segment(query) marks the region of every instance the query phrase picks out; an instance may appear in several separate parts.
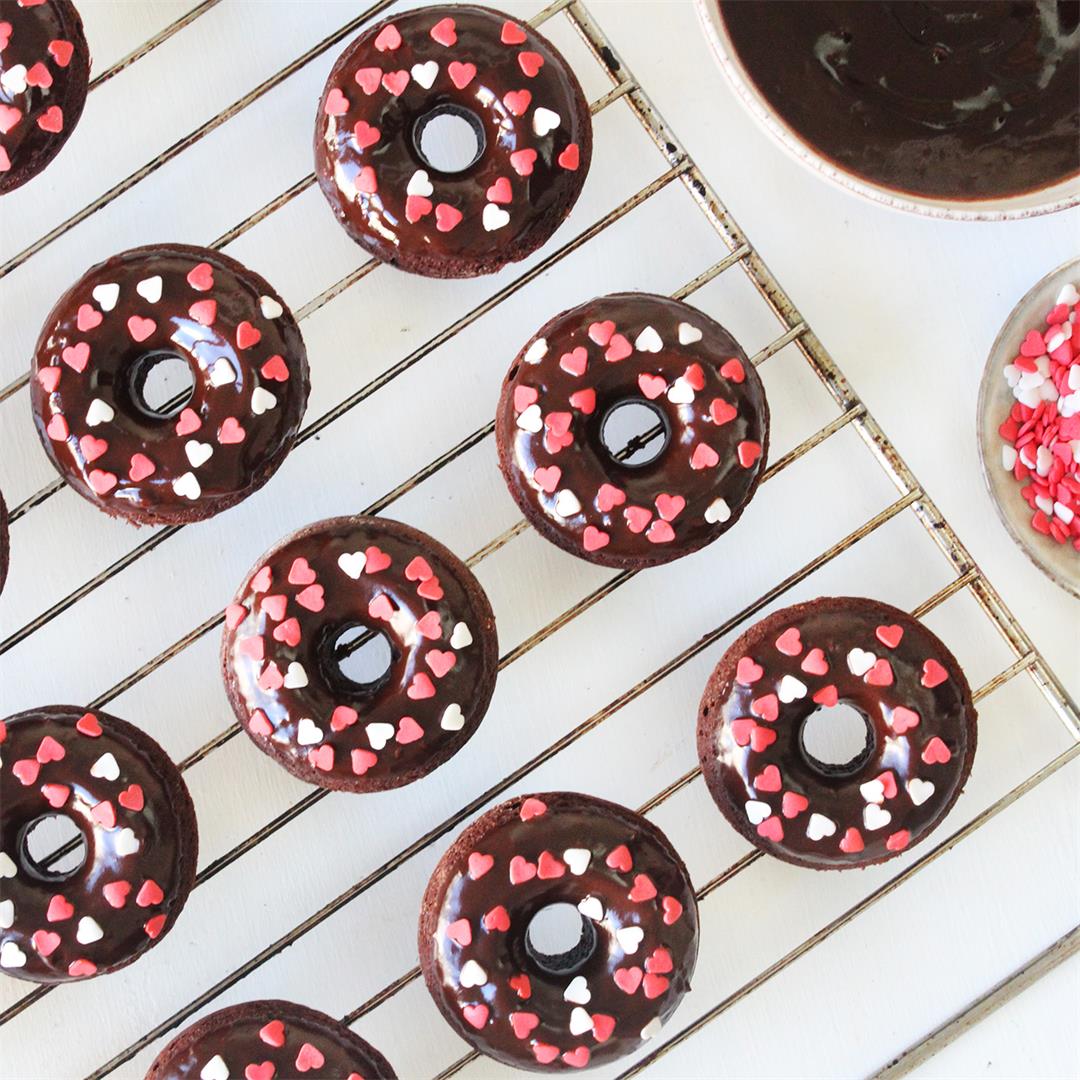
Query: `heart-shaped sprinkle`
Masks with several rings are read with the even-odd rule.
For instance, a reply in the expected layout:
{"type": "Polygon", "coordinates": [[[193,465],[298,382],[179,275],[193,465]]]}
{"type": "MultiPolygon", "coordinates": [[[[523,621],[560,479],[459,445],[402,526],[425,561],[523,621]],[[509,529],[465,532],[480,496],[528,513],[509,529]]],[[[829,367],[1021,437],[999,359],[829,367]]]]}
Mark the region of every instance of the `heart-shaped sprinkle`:
{"type": "Polygon", "coordinates": [[[103,311],[108,312],[112,311],[115,306],[118,299],[120,290],[118,284],[114,283],[104,283],[95,287],[92,291],[92,297],[99,305],[103,311]]]}
{"type": "Polygon", "coordinates": [[[275,408],[277,404],[277,398],[271,393],[263,387],[256,387],[253,392],[251,400],[251,408],[253,413],[257,416],[275,408]]]}
{"type": "Polygon", "coordinates": [[[782,841],[784,837],[783,827],[781,820],[778,816],[772,816],[758,825],[756,831],[758,835],[773,842],[778,843],[782,841]]]}
{"type": "Polygon", "coordinates": [[[677,328],[678,340],[681,345],[688,345],[696,343],[702,339],[702,331],[696,327],[686,322],[680,322],[677,328]]]}
{"type": "Polygon", "coordinates": [[[569,1024],[569,1030],[572,1035],[577,1036],[592,1031],[592,1019],[588,1012],[581,1006],[576,1006],[572,1009],[569,1024]]]}
{"type": "Polygon", "coordinates": [[[157,325],[154,320],[135,315],[131,315],[127,321],[127,327],[130,335],[136,343],[140,343],[146,340],[156,331],[157,325]]]}
{"type": "Polygon", "coordinates": [[[789,627],[775,641],[776,648],[782,653],[792,657],[797,656],[802,652],[803,648],[800,632],[797,627],[789,627]]]}
{"type": "Polygon", "coordinates": [[[497,204],[491,203],[486,203],[482,216],[482,222],[483,226],[486,231],[495,231],[509,224],[510,218],[509,214],[497,204]]]}
{"type": "Polygon", "coordinates": [[[76,939],[80,944],[89,944],[102,939],[104,935],[104,933],[100,925],[90,916],[82,916],[77,924],[76,939]]]}
{"type": "Polygon", "coordinates": [[[117,800],[122,807],[132,812],[140,812],[144,808],[145,802],[143,790],[139,784],[133,783],[120,793],[117,800]]]}
{"type": "Polygon", "coordinates": [[[572,874],[578,876],[584,873],[587,869],[591,861],[592,854],[588,849],[580,848],[571,848],[565,850],[562,854],[563,859],[567,864],[572,874]]]}
{"type": "Polygon", "coordinates": [[[304,717],[299,720],[297,728],[297,743],[303,746],[319,744],[324,738],[324,731],[316,725],[312,719],[304,717]]]}
{"type": "Polygon", "coordinates": [[[477,961],[469,958],[461,968],[459,981],[462,988],[470,988],[486,984],[488,977],[486,972],[477,961]]]}
{"type": "Polygon", "coordinates": [[[365,553],[360,551],[349,553],[344,553],[338,557],[338,566],[346,575],[354,580],[358,580],[363,572],[367,561],[365,553]]]}
{"type": "Polygon", "coordinates": [[[643,970],[638,966],[616,969],[613,975],[614,980],[619,989],[629,995],[633,995],[641,984],[644,974],[643,970]]]}
{"type": "Polygon", "coordinates": [[[610,541],[610,535],[594,526],[590,525],[585,528],[582,538],[584,549],[589,552],[599,550],[606,546],[610,541]]]}
{"type": "Polygon", "coordinates": [[[577,906],[580,913],[584,916],[596,922],[602,921],[604,917],[604,909],[601,901],[597,898],[590,895],[582,899],[577,906]]]}
{"type": "Polygon", "coordinates": [[[393,51],[400,47],[402,43],[402,36],[393,22],[386,24],[376,37],[374,43],[377,50],[381,52],[393,51]]]}
{"type": "Polygon", "coordinates": [[[452,17],[447,16],[438,21],[432,28],[430,32],[431,38],[445,47],[449,47],[455,44],[457,40],[455,21],[452,17]]]}
{"type": "Polygon", "coordinates": [[[340,88],[333,87],[326,96],[324,107],[324,113],[328,116],[340,116],[345,114],[349,107],[349,101],[340,88]]]}
{"type": "Polygon", "coordinates": [[[865,674],[865,680],[868,685],[883,687],[892,685],[894,678],[893,670],[888,660],[881,658],[876,660],[874,664],[865,674]]]}
{"type": "Polygon", "coordinates": [[[511,860],[509,867],[509,877],[512,885],[523,884],[534,878],[537,872],[536,864],[530,863],[521,856],[514,856],[511,860]]]}
{"type": "Polygon", "coordinates": [[[692,469],[699,470],[715,467],[719,462],[719,455],[710,445],[703,443],[698,443],[695,448],[692,454],[690,464],[692,469]]]}
{"type": "Polygon", "coordinates": [[[920,806],[928,800],[934,793],[936,789],[934,783],[916,777],[907,782],[907,791],[912,802],[916,806],[920,806]]]}
{"type": "Polygon", "coordinates": [[[448,73],[455,87],[459,90],[464,89],[472,80],[475,77],[477,70],[474,64],[454,61],[447,66],[448,73]]]}
{"type": "Polygon", "coordinates": [[[901,735],[919,724],[920,718],[918,713],[904,706],[895,706],[889,719],[890,725],[897,734],[901,735]]]}
{"type": "Polygon", "coordinates": [[[775,764],[769,764],[764,770],[753,779],[753,785],[757,791],[772,792],[776,792],[780,790],[782,786],[782,779],[781,774],[778,768],[775,764]]]}
{"type": "Polygon", "coordinates": [[[163,283],[160,275],[153,275],[137,283],[135,291],[149,303],[154,304],[161,300],[163,283]]]}
{"type": "Polygon", "coordinates": [[[0,948],[0,967],[10,969],[20,968],[24,966],[27,958],[26,955],[13,940],[6,940],[0,948]]]}
{"type": "Polygon", "coordinates": [[[440,721],[440,725],[443,730],[452,731],[459,731],[464,727],[465,719],[460,705],[456,703],[451,703],[444,711],[440,721]]]}
{"type": "Polygon", "coordinates": [[[494,864],[494,858],[490,855],[473,852],[468,859],[468,870],[470,877],[474,880],[478,880],[492,868],[494,864]]]}
{"type": "Polygon", "coordinates": [[[74,914],[74,906],[62,895],[58,894],[51,897],[46,913],[46,920],[51,923],[65,921],[71,918],[74,914]]]}
{"type": "Polygon", "coordinates": [[[764,673],[764,669],[749,657],[745,656],[739,659],[736,669],[736,681],[743,685],[747,686],[751,685],[760,679],[764,673]]]}
{"type": "Polygon", "coordinates": [[[65,347],[61,352],[61,360],[77,373],[82,373],[88,364],[90,356],[90,346],[85,342],[80,342],[74,345],[65,347]]]}
{"type": "Polygon", "coordinates": [[[22,759],[15,762],[12,767],[12,772],[23,786],[29,786],[35,783],[40,770],[40,763],[33,759],[22,759]]]}
{"type": "Polygon", "coordinates": [[[70,795],[71,791],[70,786],[52,783],[45,783],[41,789],[42,793],[51,806],[57,809],[65,805],[70,795]]]}
{"type": "Polygon", "coordinates": [[[921,755],[923,762],[929,765],[947,763],[951,758],[952,754],[950,750],[940,737],[934,736],[926,745],[921,755]]]}
{"type": "Polygon", "coordinates": [[[861,677],[873,667],[877,660],[876,656],[859,648],[854,648],[847,654],[847,662],[849,670],[857,677],[861,677]]]}
{"type": "Polygon", "coordinates": [[[892,820],[892,814],[875,802],[870,802],[863,809],[863,825],[869,831],[875,831],[884,827],[892,820]]]}
{"type": "Polygon", "coordinates": [[[91,775],[95,777],[113,781],[119,777],[120,771],[118,763],[114,755],[110,752],[106,752],[97,759],[90,768],[91,775]]]}
{"type": "Polygon", "coordinates": [[[489,1015],[488,1005],[480,1004],[463,1005],[463,1014],[466,1021],[474,1028],[478,1030],[482,1029],[486,1025],[489,1015]]]}
{"type": "Polygon", "coordinates": [[[518,1039],[525,1039],[539,1025],[539,1018],[536,1014],[528,1012],[511,1012],[508,1018],[515,1035],[518,1039]]]}
{"type": "Polygon", "coordinates": [[[84,333],[96,328],[103,320],[103,315],[90,305],[84,303],[79,307],[76,319],[77,329],[84,333]]]}
{"type": "Polygon", "coordinates": [[[398,728],[395,737],[395,741],[402,745],[406,745],[418,741],[423,738],[424,732],[422,727],[418,724],[414,718],[406,716],[399,719],[398,728]]]}
{"type": "Polygon", "coordinates": [[[284,688],[289,689],[299,689],[308,685],[308,678],[305,670],[299,662],[294,661],[289,664],[283,683],[284,688]]]}
{"type": "Polygon", "coordinates": [[[202,443],[196,440],[190,440],[185,443],[185,452],[188,459],[192,466],[197,468],[206,463],[214,453],[213,447],[207,443],[202,443]]]}
{"type": "Polygon", "coordinates": [[[564,1000],[579,1005],[586,1005],[591,999],[591,994],[587,981],[583,975],[576,975],[564,990],[563,995],[564,1000]]]}
{"type": "Polygon", "coordinates": [[[114,841],[114,849],[116,854],[120,856],[125,856],[134,854],[140,849],[140,842],[136,837],[133,830],[129,827],[124,827],[119,830],[114,841]]]}
{"type": "Polygon", "coordinates": [[[325,1057],[311,1042],[304,1042],[300,1048],[295,1061],[295,1066],[299,1072],[305,1072],[315,1069],[321,1069],[325,1063],[325,1057]]]}
{"type": "Polygon", "coordinates": [[[657,331],[651,325],[647,325],[639,334],[634,342],[634,346],[637,351],[649,353],[659,353],[663,347],[663,343],[657,331]]]}
{"type": "Polygon", "coordinates": [[[899,644],[903,636],[904,632],[902,627],[893,623],[892,625],[879,625],[875,631],[875,635],[880,642],[887,647],[895,649],[899,644]]]}
{"type": "Polygon", "coordinates": [[[793,676],[785,674],[782,678],[778,690],[778,696],[781,702],[788,703],[801,699],[806,696],[808,689],[804,683],[793,676]]]}
{"type": "Polygon", "coordinates": [[[933,659],[927,659],[923,665],[923,673],[921,679],[922,685],[927,688],[934,688],[947,680],[948,674],[943,666],[933,659]]]}
{"type": "Polygon", "coordinates": [[[471,944],[473,936],[470,921],[466,918],[461,918],[447,925],[445,933],[447,937],[456,944],[461,947],[466,947],[471,944]]]}
{"type": "Polygon", "coordinates": [[[657,891],[650,877],[645,874],[637,874],[634,879],[633,885],[628,894],[628,898],[635,903],[640,903],[652,899],[657,895],[657,891]]]}
{"type": "Polygon", "coordinates": [[[58,948],[61,942],[60,934],[52,931],[38,930],[31,935],[31,947],[41,956],[47,958],[58,948]]]}
{"type": "Polygon", "coordinates": [[[784,793],[782,800],[782,813],[785,818],[790,819],[794,818],[807,809],[809,805],[809,801],[804,795],[794,792],[788,791],[784,793]]]}
{"type": "Polygon", "coordinates": [[[511,91],[505,94],[503,98],[503,102],[512,115],[519,117],[524,115],[528,109],[532,99],[532,95],[530,91],[526,89],[511,91]]]}
{"type": "Polygon", "coordinates": [[[709,506],[706,510],[704,517],[709,524],[717,524],[727,522],[731,517],[731,511],[728,505],[724,499],[717,497],[709,506]]]}
{"type": "Polygon", "coordinates": [[[772,812],[771,806],[767,803],[759,800],[747,800],[745,804],[745,811],[750,822],[755,825],[759,824],[770,816],[772,812]]]}

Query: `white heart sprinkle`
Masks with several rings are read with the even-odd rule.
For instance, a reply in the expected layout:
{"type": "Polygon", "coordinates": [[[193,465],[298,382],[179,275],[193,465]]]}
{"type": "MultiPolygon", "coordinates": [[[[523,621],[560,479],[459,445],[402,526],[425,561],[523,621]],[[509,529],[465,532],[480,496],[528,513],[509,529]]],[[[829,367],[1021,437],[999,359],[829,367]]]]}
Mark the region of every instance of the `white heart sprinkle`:
{"type": "Polygon", "coordinates": [[[907,783],[907,791],[914,805],[919,806],[925,802],[934,794],[935,786],[932,782],[923,780],[919,778],[914,778],[907,783]]]}
{"type": "Polygon", "coordinates": [[[358,580],[363,572],[366,565],[366,553],[362,551],[358,551],[350,553],[344,553],[338,557],[338,562],[339,568],[348,576],[354,580],[358,580]]]}
{"type": "Polygon", "coordinates": [[[283,681],[283,686],[287,689],[295,689],[302,688],[308,685],[308,678],[305,669],[299,662],[293,661],[289,665],[283,681]]]}
{"type": "Polygon", "coordinates": [[[86,414],[86,422],[89,426],[94,427],[102,423],[107,423],[112,421],[115,417],[115,413],[111,406],[99,398],[95,398],[91,403],[86,414]]]}
{"type": "Polygon", "coordinates": [[[772,812],[771,808],[768,803],[758,800],[748,800],[745,805],[746,814],[751,823],[755,825],[759,824],[770,816],[772,812]]]}
{"type": "Polygon", "coordinates": [[[590,864],[592,855],[588,849],[574,848],[563,851],[563,859],[573,875],[580,875],[584,873],[590,864]]]}
{"type": "Polygon", "coordinates": [[[635,340],[634,345],[635,349],[642,352],[655,353],[659,353],[663,347],[663,343],[657,331],[650,324],[643,329],[635,340]]]}
{"type": "Polygon", "coordinates": [[[140,847],[140,842],[136,837],[133,830],[129,827],[123,827],[116,835],[114,841],[114,850],[117,855],[124,856],[136,853],[140,847]]]}
{"type": "Polygon", "coordinates": [[[708,507],[704,515],[706,522],[712,524],[725,522],[731,518],[731,511],[726,501],[722,498],[716,498],[708,507]]]}
{"type": "Polygon", "coordinates": [[[211,1058],[199,1073],[201,1080],[229,1080],[230,1073],[227,1066],[220,1054],[211,1058]]]}
{"type": "Polygon", "coordinates": [[[441,728],[448,731],[457,731],[462,729],[465,723],[465,719],[460,705],[456,703],[451,703],[444,711],[440,723],[441,728]]]}
{"type": "Polygon", "coordinates": [[[691,404],[695,399],[695,391],[692,385],[683,377],[679,376],[673,383],[667,393],[668,400],[674,404],[691,404]]]}
{"type": "Polygon", "coordinates": [[[439,70],[439,66],[436,61],[431,60],[423,64],[416,64],[412,66],[411,71],[412,78],[425,89],[430,89],[434,82],[439,70]]]}
{"type": "Polygon", "coordinates": [[[873,667],[876,662],[877,658],[873,653],[865,651],[859,648],[854,648],[848,653],[847,660],[849,670],[858,677],[862,676],[873,667]]]}
{"type": "Polygon", "coordinates": [[[778,695],[781,702],[790,703],[806,696],[807,692],[807,686],[798,679],[790,675],[784,675],[780,683],[778,690],[778,695]]]}
{"type": "Polygon", "coordinates": [[[261,296],[259,301],[261,312],[266,319],[275,319],[279,317],[283,314],[283,307],[277,300],[269,296],[261,296]]]}
{"type": "Polygon", "coordinates": [[[571,1013],[569,1024],[569,1029],[572,1035],[577,1036],[592,1031],[593,1023],[591,1016],[585,1009],[580,1006],[575,1006],[571,1013]]]}
{"type": "Polygon", "coordinates": [[[13,925],[15,913],[14,902],[8,898],[0,902],[0,929],[8,929],[13,925]]]}
{"type": "Polygon", "coordinates": [[[160,275],[154,275],[150,277],[142,280],[136,285],[136,292],[151,304],[157,303],[161,299],[162,293],[162,279],[160,275]]]}
{"type": "Polygon", "coordinates": [[[545,338],[538,338],[529,346],[524,355],[524,362],[531,364],[536,364],[547,354],[548,348],[548,344],[545,338]]]}
{"type": "Polygon", "coordinates": [[[9,940],[4,943],[0,950],[0,967],[7,968],[16,968],[23,967],[26,962],[26,955],[18,946],[14,941],[9,940]]]}
{"type": "Polygon", "coordinates": [[[0,852],[0,879],[15,877],[17,873],[17,867],[15,863],[6,852],[0,852]]]}
{"type": "Polygon", "coordinates": [[[494,231],[508,224],[510,220],[509,213],[496,204],[488,202],[485,206],[482,217],[483,226],[486,231],[494,231]]]}
{"type": "Polygon", "coordinates": [[[458,622],[455,625],[451,636],[449,642],[452,648],[464,648],[473,643],[473,637],[467,625],[463,622],[458,622]]]}
{"type": "Polygon", "coordinates": [[[111,781],[115,781],[119,776],[120,771],[117,761],[111,752],[106,752],[97,759],[91,767],[90,772],[92,776],[104,779],[111,781]]]}
{"type": "Polygon", "coordinates": [[[596,922],[600,922],[604,917],[604,909],[600,900],[593,896],[586,896],[577,905],[579,912],[586,917],[596,922]]]}
{"type": "Polygon", "coordinates": [[[558,128],[561,122],[561,117],[555,112],[543,107],[538,107],[533,113],[533,129],[536,134],[541,137],[558,128]]]}
{"type": "Polygon", "coordinates": [[[539,433],[543,427],[542,413],[539,404],[533,403],[526,408],[517,418],[516,423],[518,427],[531,433],[539,433]]]}
{"type": "Polygon", "coordinates": [[[369,743],[374,750],[378,751],[384,748],[388,741],[394,737],[395,733],[395,729],[392,724],[379,722],[366,725],[365,729],[369,743]]]}
{"type": "Polygon", "coordinates": [[[114,283],[105,283],[95,287],[92,291],[92,295],[104,312],[109,312],[113,310],[118,299],[120,290],[118,284],[114,283]]]}
{"type": "Polygon", "coordinates": [[[812,813],[808,823],[806,834],[810,840],[817,841],[835,834],[837,827],[833,820],[819,813],[812,813]]]}
{"type": "Polygon", "coordinates": [[[104,936],[101,926],[91,917],[85,916],[79,919],[76,935],[76,940],[81,944],[88,944],[99,940],[104,936]]]}
{"type": "Polygon", "coordinates": [[[564,1000],[581,1005],[587,1004],[591,999],[591,994],[586,979],[581,975],[577,975],[569,984],[564,991],[564,1000]]]}
{"type": "Polygon", "coordinates": [[[201,488],[197,479],[192,472],[187,472],[180,477],[173,481],[172,486],[175,493],[181,497],[185,497],[191,500],[195,500],[199,498],[201,494],[201,488]]]}
{"type": "Polygon", "coordinates": [[[474,959],[468,959],[461,969],[460,976],[460,985],[464,988],[469,988],[484,985],[487,981],[487,973],[474,959]]]}
{"type": "Polygon", "coordinates": [[[627,926],[619,929],[616,933],[616,937],[620,946],[626,954],[631,955],[636,953],[644,936],[644,930],[639,926],[627,926]]]}
{"type": "Polygon", "coordinates": [[[879,804],[884,802],[885,794],[883,785],[881,781],[875,779],[861,784],[859,789],[862,796],[866,802],[879,804]]]}
{"type": "Polygon", "coordinates": [[[300,745],[314,745],[320,743],[324,737],[324,731],[314,723],[312,719],[304,717],[300,719],[297,728],[297,743],[300,745]]]}
{"type": "Polygon", "coordinates": [[[891,813],[874,803],[871,803],[864,807],[863,816],[864,827],[868,830],[873,831],[884,827],[891,821],[892,817],[891,813]]]}
{"type": "Polygon", "coordinates": [[[433,188],[426,170],[421,169],[414,172],[408,183],[406,191],[407,195],[412,196],[421,196],[425,197],[430,196],[433,192],[433,188]]]}
{"type": "Polygon", "coordinates": [[[581,508],[581,504],[573,492],[568,489],[562,489],[557,493],[554,505],[554,510],[555,514],[562,518],[569,518],[580,512],[581,508]]]}
{"type": "Polygon", "coordinates": [[[663,1025],[660,1017],[655,1017],[641,1029],[640,1036],[642,1040],[650,1040],[660,1033],[663,1025]]]}
{"type": "Polygon", "coordinates": [[[1056,305],[1065,304],[1069,306],[1075,305],[1080,299],[1080,292],[1078,292],[1076,285],[1070,282],[1063,286],[1058,295],[1056,301],[1056,305]]]}
{"type": "Polygon", "coordinates": [[[702,339],[702,331],[698,328],[686,322],[680,322],[678,326],[678,340],[680,344],[685,345],[694,344],[702,339]]]}
{"type": "Polygon", "coordinates": [[[213,365],[210,370],[210,381],[212,386],[219,387],[235,383],[236,379],[236,374],[235,370],[227,358],[221,356],[213,365]]]}
{"type": "Polygon", "coordinates": [[[186,442],[185,447],[185,451],[188,459],[193,467],[198,468],[211,458],[214,452],[212,445],[207,443],[203,443],[193,439],[186,442]]]}
{"type": "Polygon", "coordinates": [[[263,387],[256,387],[252,394],[251,405],[252,412],[256,415],[261,415],[267,411],[275,408],[277,404],[277,398],[271,393],[263,387]]]}
{"type": "Polygon", "coordinates": [[[27,70],[24,64],[16,64],[0,74],[0,86],[12,96],[20,94],[26,90],[27,86],[26,79],[27,70]]]}

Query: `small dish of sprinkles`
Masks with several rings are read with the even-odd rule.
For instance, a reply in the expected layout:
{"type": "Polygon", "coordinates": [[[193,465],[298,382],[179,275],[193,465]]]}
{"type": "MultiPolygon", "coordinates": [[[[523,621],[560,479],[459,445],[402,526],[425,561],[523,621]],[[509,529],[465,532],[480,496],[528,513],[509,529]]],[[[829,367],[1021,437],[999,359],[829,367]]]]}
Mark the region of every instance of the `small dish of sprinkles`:
{"type": "Polygon", "coordinates": [[[1080,262],[1077,258],[1054,271],[1035,286],[1013,310],[993,346],[983,378],[979,400],[979,439],[983,472],[1003,522],[1032,560],[1062,587],[1080,596],[1080,262]]]}

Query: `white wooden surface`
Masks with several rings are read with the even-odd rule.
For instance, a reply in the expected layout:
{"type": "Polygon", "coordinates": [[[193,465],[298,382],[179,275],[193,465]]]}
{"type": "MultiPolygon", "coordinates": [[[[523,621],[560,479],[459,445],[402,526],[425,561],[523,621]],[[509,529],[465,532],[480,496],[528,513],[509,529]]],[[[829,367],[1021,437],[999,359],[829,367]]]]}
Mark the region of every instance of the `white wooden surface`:
{"type": "MultiPolygon", "coordinates": [[[[95,1069],[431,828],[892,501],[896,492],[849,428],[765,484],[738,528],[697,556],[634,578],[505,669],[481,732],[452,762],[418,785],[383,796],[326,798],[196,891],[173,933],[124,973],[55,991],[0,1030],[0,1076],[69,1078],[95,1069]]],[[[587,6],[1073,694],[1080,693],[1079,608],[1028,564],[1000,527],[978,476],[973,415],[979,372],[1000,320],[1033,281],[1077,250],[1079,214],[1005,225],[954,225],[918,220],[856,201],[791,163],[743,113],[711,60],[690,2],[592,0],[587,6]]],[[[270,486],[232,512],[175,536],[0,658],[0,715],[52,701],[88,702],[219,609],[257,554],[290,530],[319,517],[361,509],[491,418],[504,368],[533,328],[552,314],[593,294],[629,287],[672,292],[727,252],[676,181],[295,451],[270,486]]],[[[849,1076],[870,1074],[1078,923],[1078,763],[1072,762],[652,1066],[649,1076],[849,1076]]],[[[51,169],[0,206],[0,261],[6,261],[252,89],[361,10],[332,0],[226,0],[92,94],[80,127],[51,169]]],[[[24,371],[40,324],[58,293],[95,260],[156,238],[208,243],[309,172],[313,106],[338,44],[0,279],[0,387],[24,371]]],[[[919,858],[919,848],[878,869],[828,876],[761,859],[704,900],[702,953],[695,986],[663,1037],[683,1027],[919,858]]],[[[285,996],[343,1016],[414,965],[417,899],[446,840],[437,841],[213,1001],[208,1009],[258,996],[285,996]]],[[[480,282],[430,282],[381,267],[304,322],[313,380],[310,422],[521,273],[520,265],[480,282]]],[[[638,806],[692,766],[695,702],[723,641],[670,675],[510,790],[574,787],[638,806]]],[[[63,490],[14,526],[11,575],[0,605],[1,640],[146,538],[63,490]]],[[[1074,959],[921,1068],[922,1076],[1074,1076],[1080,1069],[1075,1013],[1080,968],[1074,959]]],[[[1069,746],[1071,738],[1024,675],[983,701],[978,754],[969,787],[935,839],[944,839],[1069,746]]],[[[363,261],[310,189],[227,247],[300,307],[363,261]]],[[[203,867],[303,796],[307,790],[238,737],[186,773],[198,809],[203,867]]],[[[611,576],[524,533],[476,567],[496,609],[504,651],[541,629],[611,576]]],[[[949,567],[907,511],[790,590],[781,604],[827,592],[866,593],[912,608],[949,580],[949,567]]],[[[107,706],[150,732],[179,760],[232,719],[216,671],[216,631],[107,706]]],[[[469,555],[517,520],[488,439],[387,509],[469,555]]],[[[595,160],[581,202],[537,262],[666,169],[624,101],[597,117],[595,160]]],[[[465,1052],[416,982],[356,1023],[406,1077],[433,1075],[465,1052]]],[[[654,811],[702,885],[747,852],[696,781],[654,811]]],[[[774,416],[774,460],[836,416],[836,408],[793,346],[761,367],[774,416]]],[[[98,72],[178,17],[192,2],[81,0],[98,72]]],[[[53,479],[30,423],[25,390],[0,405],[0,486],[13,506],[53,479]]],[[[980,685],[1010,663],[1010,653],[968,593],[957,594],[929,617],[980,685]]],[[[751,353],[778,335],[776,322],[736,267],[690,298],[736,333],[751,353]]],[[[563,16],[544,28],[572,60],[593,100],[611,86],[563,16]]],[[[120,1068],[116,1076],[140,1077],[163,1039],[120,1068]]],[[[0,1010],[22,997],[29,984],[0,979],[0,1010]]],[[[463,1072],[468,1078],[506,1074],[482,1059],[463,1072]]],[[[542,4],[503,2],[524,17],[542,4]]]]}

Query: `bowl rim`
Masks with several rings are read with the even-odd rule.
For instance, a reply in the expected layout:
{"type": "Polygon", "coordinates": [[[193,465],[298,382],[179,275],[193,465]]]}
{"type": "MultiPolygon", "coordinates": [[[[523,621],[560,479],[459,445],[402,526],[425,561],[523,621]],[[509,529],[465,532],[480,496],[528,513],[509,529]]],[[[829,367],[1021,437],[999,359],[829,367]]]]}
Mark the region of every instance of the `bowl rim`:
{"type": "Polygon", "coordinates": [[[1007,342],[1020,328],[1026,327],[1034,316],[1037,299],[1048,286],[1062,287],[1058,279],[1080,280],[1080,254],[1067,260],[1047,273],[1034,284],[1013,307],[1003,322],[990,348],[980,382],[976,405],[975,430],[978,456],[984,483],[998,517],[1016,544],[1032,563],[1056,584],[1072,595],[1080,598],[1080,552],[1077,556],[1077,571],[1071,579],[1067,577],[1043,555],[1043,550],[1058,551],[1060,547],[1029,528],[1019,531],[997,495],[982,437],[984,416],[995,387],[1001,379],[1007,342]]]}
{"type": "Polygon", "coordinates": [[[875,183],[844,169],[823,156],[776,113],[757,88],[742,64],[726,30],[717,0],[694,0],[698,15],[713,53],[741,103],[765,130],[791,155],[806,167],[851,192],[891,209],[949,221],[997,221],[1020,220],[1052,213],[1080,205],[1080,173],[1040,189],[1002,198],[982,200],[951,200],[921,196],[875,183]]]}

